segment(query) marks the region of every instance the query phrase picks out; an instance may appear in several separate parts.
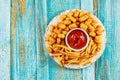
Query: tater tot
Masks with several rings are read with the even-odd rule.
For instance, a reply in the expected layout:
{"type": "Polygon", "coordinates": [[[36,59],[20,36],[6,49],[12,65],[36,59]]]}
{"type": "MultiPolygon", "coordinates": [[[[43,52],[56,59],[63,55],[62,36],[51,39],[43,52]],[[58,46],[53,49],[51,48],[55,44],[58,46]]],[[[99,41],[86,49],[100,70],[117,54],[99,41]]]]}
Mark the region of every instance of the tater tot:
{"type": "Polygon", "coordinates": [[[88,29],[90,32],[95,31],[95,29],[92,25],[88,25],[88,29]]]}
{"type": "Polygon", "coordinates": [[[58,29],[54,29],[54,33],[57,33],[58,34],[62,32],[58,29]]]}
{"type": "Polygon", "coordinates": [[[85,24],[88,25],[93,21],[90,19],[89,19],[85,21],[85,24]]]}
{"type": "Polygon", "coordinates": [[[92,37],[95,37],[96,35],[96,33],[95,32],[91,32],[88,34],[92,37]]]}
{"type": "Polygon", "coordinates": [[[53,53],[51,52],[53,51],[51,47],[47,47],[46,49],[49,53],[53,53]]]}
{"type": "Polygon", "coordinates": [[[63,30],[68,31],[69,29],[69,27],[67,27],[63,30]]]}
{"type": "Polygon", "coordinates": [[[79,18],[80,23],[81,22],[83,22],[88,19],[88,16],[86,15],[82,16],[79,18]]]}
{"type": "Polygon", "coordinates": [[[77,23],[75,24],[79,26],[81,24],[79,22],[75,22],[77,23]]]}
{"type": "Polygon", "coordinates": [[[79,11],[77,10],[75,11],[73,16],[76,17],[80,16],[79,15],[79,11]]]}
{"type": "Polygon", "coordinates": [[[62,33],[66,35],[67,33],[67,31],[62,31],[62,33]]]}
{"type": "Polygon", "coordinates": [[[49,41],[51,45],[52,44],[56,42],[56,41],[53,37],[49,37],[49,41]]]}
{"type": "Polygon", "coordinates": [[[62,22],[66,25],[72,24],[71,23],[71,21],[69,20],[65,20],[62,22]]]}
{"type": "Polygon", "coordinates": [[[71,17],[68,18],[73,22],[76,22],[76,19],[75,18],[71,16],[71,17]]]}
{"type": "Polygon", "coordinates": [[[67,15],[69,17],[71,17],[73,14],[72,10],[71,12],[70,10],[67,15]]]}
{"type": "Polygon", "coordinates": [[[89,12],[87,12],[86,14],[90,19],[92,16],[93,15],[89,12]]]}
{"type": "Polygon", "coordinates": [[[62,23],[59,23],[58,26],[59,28],[64,29],[66,28],[66,25],[62,23]]]}
{"type": "Polygon", "coordinates": [[[58,44],[62,41],[61,40],[60,38],[57,38],[57,42],[58,44]]]}
{"type": "Polygon", "coordinates": [[[97,50],[98,52],[101,48],[102,47],[101,44],[97,44],[97,50]]]}
{"type": "Polygon", "coordinates": [[[48,35],[45,35],[45,40],[48,41],[49,40],[50,34],[46,34],[48,35]]]}
{"type": "Polygon", "coordinates": [[[96,44],[97,43],[100,44],[102,42],[101,37],[102,36],[96,36],[94,40],[96,44]]]}
{"type": "Polygon", "coordinates": [[[97,35],[102,35],[102,32],[104,31],[95,31],[97,35]]]}
{"type": "Polygon", "coordinates": [[[60,16],[60,20],[63,20],[67,17],[65,16],[67,15],[63,14],[61,15],[60,16]]]}
{"type": "Polygon", "coordinates": [[[86,14],[86,12],[84,11],[80,11],[79,16],[80,17],[86,14]]]}
{"type": "Polygon", "coordinates": [[[102,32],[103,30],[102,26],[101,25],[97,25],[96,30],[102,32]]]}
{"type": "Polygon", "coordinates": [[[81,22],[80,27],[81,28],[85,30],[87,29],[87,24],[86,26],[83,22],[82,24],[81,22]]]}
{"type": "Polygon", "coordinates": [[[70,29],[77,28],[77,25],[74,23],[70,24],[69,27],[70,29]]]}
{"type": "Polygon", "coordinates": [[[50,28],[50,32],[52,32],[54,30],[54,26],[52,25],[50,25],[49,30],[50,28]]]}
{"type": "Polygon", "coordinates": [[[58,34],[58,37],[62,39],[66,38],[65,37],[65,35],[63,34],[58,34]]]}

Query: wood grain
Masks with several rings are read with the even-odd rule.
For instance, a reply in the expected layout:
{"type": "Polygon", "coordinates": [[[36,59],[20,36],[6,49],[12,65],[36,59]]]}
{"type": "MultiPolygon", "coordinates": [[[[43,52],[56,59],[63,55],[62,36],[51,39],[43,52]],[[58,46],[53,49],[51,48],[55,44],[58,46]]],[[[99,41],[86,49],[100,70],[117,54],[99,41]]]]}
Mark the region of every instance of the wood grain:
{"type": "Polygon", "coordinates": [[[0,80],[10,80],[10,68],[9,70],[10,66],[10,0],[5,0],[7,1],[1,0],[0,1],[0,80]]]}
{"type": "MultiPolygon", "coordinates": [[[[24,13],[24,17],[23,18],[23,13],[22,13],[20,8],[22,7],[20,6],[24,6],[17,0],[12,0],[12,13],[11,17],[12,15],[14,16],[11,21],[13,21],[11,22],[15,24],[11,24],[11,33],[12,31],[11,37],[13,36],[15,37],[11,39],[11,79],[14,80],[14,79],[17,80],[23,80],[36,79],[36,72],[37,74],[36,67],[36,36],[35,31],[36,33],[35,18],[35,11],[34,13],[35,8],[34,3],[35,5],[34,0],[26,0],[26,5],[25,3],[24,8],[26,8],[24,13]]],[[[24,11],[23,9],[22,11],[24,11]]]]}
{"type": "MultiPolygon", "coordinates": [[[[120,29],[120,21],[119,23],[120,18],[120,14],[119,12],[120,8],[119,3],[120,5],[120,0],[11,0],[11,9],[10,14],[11,12],[10,19],[10,28],[9,30],[9,26],[4,27],[0,27],[0,33],[1,31],[0,37],[1,35],[3,39],[0,38],[0,42],[4,42],[0,44],[0,60],[1,58],[1,52],[5,54],[10,52],[10,79],[13,80],[120,80],[120,67],[119,69],[120,62],[119,55],[120,57],[119,51],[120,53],[120,42],[119,37],[120,37],[119,33],[120,29]],[[72,70],[61,67],[56,63],[52,60],[46,51],[44,43],[44,38],[45,30],[47,26],[52,19],[53,18],[60,13],[69,9],[82,9],[90,12],[97,16],[102,22],[104,24],[106,31],[107,37],[107,41],[105,50],[103,54],[99,60],[88,67],[83,69],[77,70],[72,70]],[[5,29],[5,34],[4,32],[5,29]]],[[[8,59],[5,59],[8,64],[9,64],[8,60],[9,60],[9,56],[6,56],[8,59]]],[[[0,75],[2,70],[0,67],[0,75]]],[[[0,65],[1,63],[3,64],[4,63],[0,61],[0,65]]],[[[0,26],[4,26],[2,25],[4,24],[0,25],[0,26]]],[[[5,58],[4,56],[2,59],[5,58]]],[[[6,79],[5,77],[3,80],[6,79]]],[[[3,76],[6,74],[2,75],[3,76]]]]}

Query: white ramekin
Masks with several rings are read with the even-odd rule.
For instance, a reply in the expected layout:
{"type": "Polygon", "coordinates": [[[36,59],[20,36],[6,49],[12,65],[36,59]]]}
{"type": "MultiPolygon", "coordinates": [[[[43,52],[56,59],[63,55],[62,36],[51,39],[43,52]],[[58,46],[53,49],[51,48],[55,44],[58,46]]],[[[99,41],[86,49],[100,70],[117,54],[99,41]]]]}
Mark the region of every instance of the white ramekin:
{"type": "Polygon", "coordinates": [[[71,29],[66,35],[65,40],[66,44],[71,50],[76,51],[82,51],[83,50],[88,46],[89,42],[89,37],[88,33],[84,30],[80,28],[73,28],[75,29],[71,29]],[[70,46],[68,43],[67,39],[69,34],[73,31],[75,30],[79,30],[83,32],[86,36],[87,37],[87,41],[85,46],[79,49],[75,49],[71,47],[70,46]]]}

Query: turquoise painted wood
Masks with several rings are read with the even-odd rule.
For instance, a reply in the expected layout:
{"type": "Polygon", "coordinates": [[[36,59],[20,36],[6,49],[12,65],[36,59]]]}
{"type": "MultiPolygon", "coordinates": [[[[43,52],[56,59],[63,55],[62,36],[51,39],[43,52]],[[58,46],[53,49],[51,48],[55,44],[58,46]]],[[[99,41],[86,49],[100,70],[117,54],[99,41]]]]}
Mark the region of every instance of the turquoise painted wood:
{"type": "Polygon", "coordinates": [[[0,80],[10,80],[10,0],[5,0],[7,1],[1,0],[0,1],[0,80]]]}
{"type": "Polygon", "coordinates": [[[0,3],[1,3],[0,8],[0,20],[1,18],[0,27],[0,80],[120,80],[120,57],[119,59],[120,53],[120,39],[119,41],[120,33],[119,35],[120,27],[120,11],[119,13],[120,7],[120,0],[10,0],[1,0],[0,3]],[[83,69],[77,70],[72,70],[61,67],[52,60],[47,53],[45,49],[44,40],[44,36],[45,30],[48,24],[52,19],[54,17],[59,14],[59,13],[69,9],[82,9],[90,12],[97,16],[102,22],[104,24],[106,31],[107,37],[107,41],[105,50],[102,56],[94,63],[88,67],[83,69]]]}

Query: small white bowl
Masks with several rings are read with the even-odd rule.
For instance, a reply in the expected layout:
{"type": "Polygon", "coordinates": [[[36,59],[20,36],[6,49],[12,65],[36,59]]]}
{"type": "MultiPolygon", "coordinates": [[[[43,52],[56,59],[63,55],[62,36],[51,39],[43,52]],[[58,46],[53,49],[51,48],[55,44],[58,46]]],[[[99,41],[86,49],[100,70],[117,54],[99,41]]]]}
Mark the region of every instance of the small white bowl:
{"type": "Polygon", "coordinates": [[[71,29],[66,35],[65,40],[67,46],[72,50],[77,52],[78,51],[82,51],[83,50],[88,46],[89,42],[89,37],[88,33],[84,30],[80,28],[73,28],[75,29],[71,29]],[[75,30],[80,30],[81,31],[86,35],[87,41],[85,46],[79,49],[75,49],[71,47],[68,43],[68,39],[67,41],[68,37],[68,35],[73,31],[75,30]]]}

